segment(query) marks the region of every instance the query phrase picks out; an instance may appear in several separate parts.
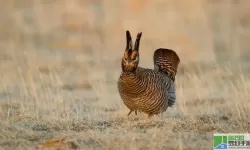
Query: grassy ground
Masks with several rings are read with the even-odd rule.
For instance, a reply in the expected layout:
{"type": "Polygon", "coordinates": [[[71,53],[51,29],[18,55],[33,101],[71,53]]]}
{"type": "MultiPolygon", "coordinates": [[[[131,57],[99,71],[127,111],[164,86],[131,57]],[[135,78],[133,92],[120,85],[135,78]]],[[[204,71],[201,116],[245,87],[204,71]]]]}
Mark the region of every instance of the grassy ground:
{"type": "MultiPolygon", "coordinates": [[[[0,149],[31,149],[47,147],[66,149],[194,149],[211,149],[213,145],[213,133],[239,133],[250,132],[250,106],[248,90],[250,90],[249,61],[238,59],[218,63],[214,60],[222,58],[212,50],[213,36],[206,35],[213,32],[206,27],[205,15],[199,12],[196,19],[191,18],[201,9],[190,10],[179,15],[191,23],[184,26],[176,14],[181,13],[181,5],[170,20],[176,23],[163,28],[168,23],[161,25],[151,24],[157,27],[153,30],[145,25],[140,27],[144,23],[150,23],[143,14],[138,14],[133,19],[143,18],[136,23],[127,21],[113,25],[105,24],[106,28],[98,27],[98,22],[93,21],[95,25],[92,29],[91,16],[87,25],[80,22],[79,18],[69,17],[69,21],[61,22],[58,18],[59,11],[51,12],[52,6],[45,12],[36,7],[41,5],[33,3],[41,25],[31,26],[22,26],[22,20],[17,16],[22,13],[33,14],[25,12],[27,3],[23,3],[21,12],[14,14],[16,22],[15,24],[8,24],[9,18],[5,18],[5,26],[0,27],[2,35],[0,45],[0,139],[0,149]],[[141,66],[153,68],[152,59],[153,50],[161,46],[175,49],[181,57],[181,62],[177,78],[177,101],[175,107],[169,108],[162,116],[154,116],[149,124],[142,126],[138,124],[146,118],[145,114],[127,116],[128,110],[123,104],[118,93],[116,83],[120,73],[120,60],[125,47],[125,32],[127,28],[132,29],[132,35],[136,35],[139,30],[143,32],[141,44],[141,66]],[[198,34],[193,32],[197,22],[202,22],[196,30],[204,32],[198,34]],[[6,30],[7,26],[13,30],[6,30]],[[169,45],[164,44],[166,40],[169,45]],[[185,16],[186,13],[192,14],[185,16]]],[[[67,12],[77,11],[78,2],[76,5],[68,5],[67,12]]],[[[111,13],[106,16],[106,19],[123,20],[111,13]]],[[[241,51],[236,53],[232,52],[238,56],[247,54],[241,51]]],[[[131,14],[122,14],[122,18],[131,17],[131,14]]],[[[11,5],[6,5],[6,12],[11,10],[11,5]]],[[[113,8],[112,4],[106,3],[107,8],[113,8]]],[[[168,4],[171,9],[178,4],[168,4]]],[[[32,20],[32,16],[26,16],[26,20],[32,20]]],[[[163,16],[171,12],[164,13],[157,12],[163,16]]],[[[151,8],[146,10],[144,12],[152,12],[151,8]]],[[[108,9],[113,13],[118,10],[108,9]]],[[[204,4],[196,4],[197,7],[204,4]]],[[[153,19],[153,15],[147,17],[153,19]]]]}
{"type": "MultiPolygon", "coordinates": [[[[1,91],[0,112],[1,116],[0,145],[3,149],[33,149],[37,144],[45,142],[48,140],[65,138],[65,143],[69,143],[70,147],[85,149],[164,149],[168,148],[177,149],[211,149],[212,145],[212,134],[215,132],[250,132],[249,111],[250,106],[248,93],[250,86],[249,77],[244,72],[248,68],[240,67],[243,69],[231,69],[232,65],[226,67],[222,67],[214,65],[199,65],[191,64],[181,68],[177,77],[177,105],[173,108],[169,108],[165,114],[161,116],[154,116],[150,124],[143,126],[139,126],[138,123],[144,120],[146,116],[143,113],[138,116],[132,115],[128,118],[126,115],[128,111],[121,102],[116,87],[116,81],[120,72],[120,65],[109,65],[111,62],[107,60],[102,60],[102,65],[110,67],[104,67],[99,64],[86,64],[92,60],[79,61],[72,59],[74,55],[83,56],[92,54],[87,54],[67,51],[61,52],[61,56],[49,50],[46,58],[36,52],[31,50],[24,54],[7,52],[1,52],[1,56],[3,56],[1,68],[1,91]]],[[[111,63],[119,64],[119,58],[117,61],[111,63]]]]}

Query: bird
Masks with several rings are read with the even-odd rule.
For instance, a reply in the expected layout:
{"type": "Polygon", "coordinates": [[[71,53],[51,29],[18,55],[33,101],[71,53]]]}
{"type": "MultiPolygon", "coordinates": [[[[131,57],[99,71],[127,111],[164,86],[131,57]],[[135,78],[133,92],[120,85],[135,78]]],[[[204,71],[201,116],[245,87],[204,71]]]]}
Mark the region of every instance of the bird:
{"type": "Polygon", "coordinates": [[[117,82],[117,86],[120,97],[125,105],[129,110],[128,117],[134,111],[136,116],[138,111],[147,114],[148,121],[153,115],[161,114],[166,111],[168,107],[172,107],[176,101],[176,86],[175,79],[180,61],[178,54],[174,50],[166,48],[159,48],[154,51],[153,60],[154,65],[153,69],[140,67],[139,62],[140,59],[139,54],[140,40],[143,32],[138,32],[134,46],[133,43],[132,38],[129,30],[126,30],[126,47],[123,55],[121,61],[121,72],[117,82]]]}

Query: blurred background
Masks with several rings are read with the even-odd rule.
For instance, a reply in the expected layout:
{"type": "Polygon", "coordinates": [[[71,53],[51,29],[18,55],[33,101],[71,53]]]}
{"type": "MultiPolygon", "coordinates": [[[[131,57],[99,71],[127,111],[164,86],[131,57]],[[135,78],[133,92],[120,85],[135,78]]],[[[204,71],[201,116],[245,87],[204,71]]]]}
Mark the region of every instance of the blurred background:
{"type": "Polygon", "coordinates": [[[28,102],[32,110],[38,113],[38,109],[49,111],[51,106],[55,110],[57,105],[50,105],[54,102],[66,103],[68,107],[77,100],[89,106],[90,102],[98,102],[93,104],[115,108],[123,106],[118,95],[116,83],[121,71],[120,63],[125,47],[125,31],[130,30],[134,40],[137,33],[142,32],[140,51],[141,56],[140,63],[141,67],[153,68],[153,57],[154,50],[160,47],[170,48],[177,52],[181,60],[178,76],[180,77],[177,82],[180,89],[178,95],[179,99],[208,98],[214,98],[229,97],[230,90],[227,84],[233,83],[239,74],[248,74],[249,68],[248,58],[250,54],[250,2],[246,0],[191,0],[187,1],[165,0],[128,0],[124,1],[112,0],[107,1],[101,0],[56,0],[52,1],[46,0],[21,0],[0,1],[1,12],[0,31],[0,64],[2,85],[1,90],[1,99],[11,101],[23,99],[28,102]],[[34,107],[42,102],[47,107],[34,107]],[[199,90],[200,94],[194,93],[194,88],[199,90]],[[190,70],[193,76],[190,81],[190,70]],[[213,79],[219,79],[219,82],[213,79]]]}
{"type": "MultiPolygon", "coordinates": [[[[201,82],[211,80],[217,77],[215,66],[219,66],[221,71],[230,76],[228,81],[233,79],[240,69],[241,73],[249,70],[248,59],[250,55],[250,2],[246,0],[191,0],[187,1],[165,0],[128,0],[124,1],[112,0],[107,1],[101,0],[56,0],[52,1],[46,0],[21,0],[0,1],[1,12],[0,31],[0,53],[2,90],[1,99],[17,100],[21,97],[34,99],[39,101],[52,93],[51,99],[57,99],[57,94],[70,99],[74,96],[81,100],[83,96],[93,102],[96,96],[104,100],[105,105],[115,104],[121,104],[117,91],[116,82],[121,71],[120,63],[125,47],[125,31],[129,29],[134,39],[138,32],[143,32],[140,49],[141,55],[140,66],[149,68],[153,68],[153,51],[160,47],[170,48],[177,52],[181,60],[178,76],[186,77],[190,74],[184,73],[187,68],[196,68],[194,72],[199,72],[205,79],[199,78],[201,82]],[[71,91],[65,95],[65,90],[71,91]]],[[[185,98],[189,92],[185,93],[188,88],[193,88],[186,79],[180,80],[177,87],[187,89],[182,93],[185,98]],[[182,85],[185,81],[186,86],[182,85]]],[[[225,79],[224,75],[220,72],[219,76],[225,79]]],[[[208,86],[201,85],[205,91],[208,86]]],[[[221,91],[211,95],[217,96],[221,91]]]]}
{"type": "Polygon", "coordinates": [[[104,59],[114,59],[122,54],[125,47],[125,30],[130,30],[134,36],[139,32],[143,32],[141,48],[143,61],[148,61],[151,57],[154,50],[159,47],[165,47],[174,49],[180,56],[183,64],[189,62],[208,62],[213,61],[222,63],[229,61],[245,59],[249,56],[250,38],[250,15],[249,10],[250,6],[248,0],[193,0],[187,1],[161,0],[130,0],[122,1],[112,0],[108,1],[100,0],[57,0],[53,1],[45,0],[36,0],[38,1],[24,0],[21,1],[13,0],[1,1],[1,10],[0,33],[1,51],[8,50],[22,51],[24,52],[34,48],[42,55],[47,52],[68,53],[64,51],[69,51],[77,53],[89,51],[100,57],[97,61],[104,59]]]}

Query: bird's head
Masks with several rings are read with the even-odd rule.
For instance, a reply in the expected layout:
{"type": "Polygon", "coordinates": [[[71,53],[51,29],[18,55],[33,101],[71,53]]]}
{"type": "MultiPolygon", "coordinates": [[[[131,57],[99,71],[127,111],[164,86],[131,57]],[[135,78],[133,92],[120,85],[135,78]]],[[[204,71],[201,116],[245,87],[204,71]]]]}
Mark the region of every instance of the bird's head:
{"type": "Polygon", "coordinates": [[[133,47],[131,35],[129,31],[126,31],[126,37],[127,43],[123,58],[122,59],[121,66],[122,64],[122,71],[125,72],[135,72],[138,66],[139,62],[139,50],[140,40],[142,33],[143,32],[138,33],[137,36],[134,47],[133,47]]]}

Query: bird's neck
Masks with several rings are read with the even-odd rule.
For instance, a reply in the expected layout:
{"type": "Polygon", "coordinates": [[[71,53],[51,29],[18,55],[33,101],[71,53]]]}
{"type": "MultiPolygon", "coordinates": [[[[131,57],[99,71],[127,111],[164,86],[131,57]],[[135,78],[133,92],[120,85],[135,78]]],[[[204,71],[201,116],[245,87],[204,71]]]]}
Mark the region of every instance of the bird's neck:
{"type": "Polygon", "coordinates": [[[131,73],[123,72],[120,77],[120,82],[122,86],[123,89],[125,89],[126,93],[131,95],[135,96],[141,93],[145,90],[147,85],[146,84],[146,83],[140,75],[138,71],[136,72],[131,73]]]}
{"type": "Polygon", "coordinates": [[[124,71],[122,72],[120,78],[126,81],[126,83],[130,83],[130,82],[134,83],[136,81],[140,80],[140,78],[138,74],[137,69],[136,70],[131,72],[130,70],[130,72],[124,71]]]}

